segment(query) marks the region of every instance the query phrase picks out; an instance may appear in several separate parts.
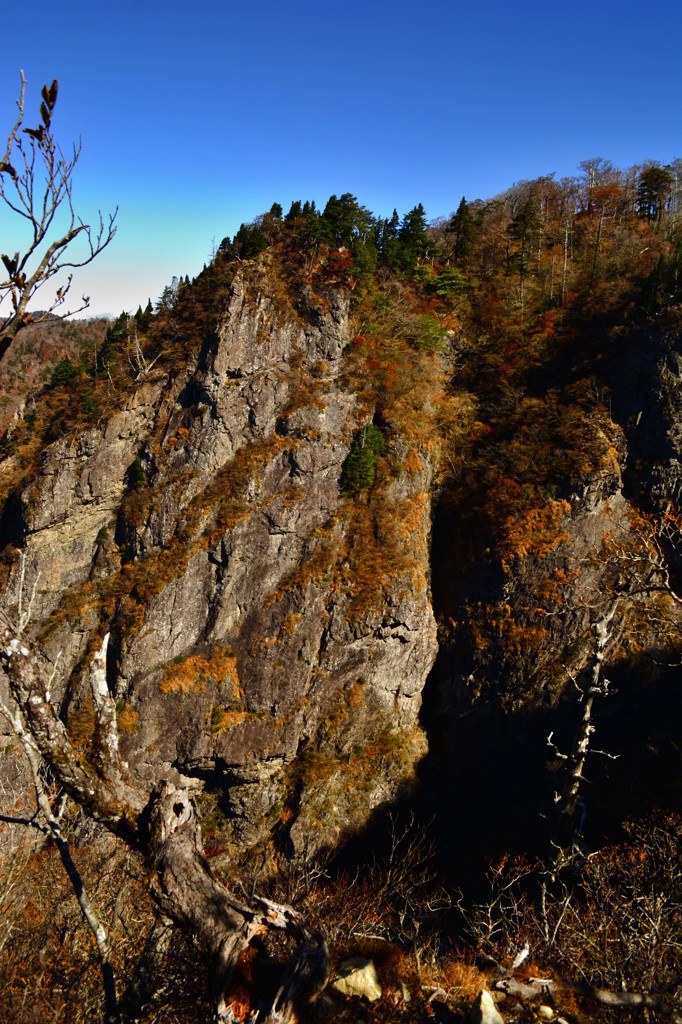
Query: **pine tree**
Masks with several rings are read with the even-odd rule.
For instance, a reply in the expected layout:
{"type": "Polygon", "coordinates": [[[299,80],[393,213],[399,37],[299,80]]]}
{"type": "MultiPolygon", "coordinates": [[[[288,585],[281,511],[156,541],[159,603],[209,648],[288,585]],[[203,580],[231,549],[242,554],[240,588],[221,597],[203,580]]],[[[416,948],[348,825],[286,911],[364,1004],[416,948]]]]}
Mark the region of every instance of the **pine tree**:
{"type": "Polygon", "coordinates": [[[392,249],[391,258],[388,265],[407,274],[411,274],[419,263],[426,259],[431,247],[427,234],[427,226],[426,215],[423,205],[420,203],[404,215],[397,233],[397,243],[392,249]]]}
{"type": "Polygon", "coordinates": [[[637,207],[640,218],[659,223],[671,193],[674,178],[668,167],[652,166],[641,172],[637,188],[637,207]]]}
{"type": "Polygon", "coordinates": [[[476,228],[465,197],[462,197],[459,207],[446,228],[446,232],[454,236],[453,258],[456,263],[464,269],[468,267],[474,250],[476,238],[476,228]]]}
{"type": "Polygon", "coordinates": [[[395,208],[390,219],[383,219],[378,222],[377,226],[376,243],[378,254],[379,262],[386,266],[393,267],[396,259],[399,246],[398,239],[398,233],[400,222],[399,216],[395,208]]]}
{"type": "Polygon", "coordinates": [[[344,244],[349,246],[357,239],[365,239],[373,222],[373,218],[369,210],[359,204],[355,196],[349,193],[345,193],[338,199],[334,194],[329,198],[322,216],[323,220],[332,240],[338,245],[344,244]]]}
{"type": "Polygon", "coordinates": [[[288,212],[285,217],[285,222],[289,223],[298,219],[302,216],[302,205],[301,201],[293,201],[288,212]]]}

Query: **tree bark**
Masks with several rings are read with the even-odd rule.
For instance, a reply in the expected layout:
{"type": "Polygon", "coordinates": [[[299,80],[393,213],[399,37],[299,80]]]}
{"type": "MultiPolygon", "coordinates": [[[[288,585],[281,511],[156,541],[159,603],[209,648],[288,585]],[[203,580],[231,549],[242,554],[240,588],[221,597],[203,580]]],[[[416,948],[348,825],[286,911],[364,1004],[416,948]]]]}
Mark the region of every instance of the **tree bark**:
{"type": "Polygon", "coordinates": [[[164,780],[151,793],[130,777],[119,752],[114,703],[106,682],[105,667],[106,637],[92,664],[90,679],[97,719],[94,765],[84,760],[72,744],[65,727],[49,699],[46,668],[19,631],[3,616],[0,620],[0,662],[7,675],[11,691],[36,746],[58,783],[84,811],[145,856],[149,874],[150,892],[162,914],[194,937],[210,969],[215,1022],[230,1021],[229,986],[240,954],[256,936],[273,930],[283,932],[297,944],[267,1019],[278,1024],[294,1021],[297,1007],[314,1000],[327,982],[329,963],[326,943],[321,933],[311,927],[290,907],[256,897],[250,906],[237,899],[223,883],[214,877],[204,854],[198,817],[187,790],[164,780]]]}

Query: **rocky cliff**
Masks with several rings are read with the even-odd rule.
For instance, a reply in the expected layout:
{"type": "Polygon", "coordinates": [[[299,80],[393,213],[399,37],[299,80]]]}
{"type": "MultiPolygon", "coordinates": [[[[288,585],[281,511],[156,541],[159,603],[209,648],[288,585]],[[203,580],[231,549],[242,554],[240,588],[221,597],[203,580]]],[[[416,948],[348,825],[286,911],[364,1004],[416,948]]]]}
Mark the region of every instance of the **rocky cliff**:
{"type": "Polygon", "coordinates": [[[549,336],[510,382],[499,377],[501,345],[454,327],[441,354],[418,339],[423,324],[396,291],[393,318],[382,339],[362,333],[363,306],[349,316],[349,289],[333,281],[295,281],[272,253],[257,260],[232,266],[216,290],[215,315],[198,317],[193,290],[155,338],[154,358],[136,362],[136,374],[110,378],[108,405],[97,414],[70,421],[68,405],[51,408],[49,388],[40,423],[5,441],[3,534],[6,607],[29,618],[43,650],[56,665],[55,688],[72,735],[88,750],[94,721],[82,672],[104,632],[111,632],[108,672],[130,770],[151,785],[160,778],[184,779],[202,793],[215,845],[234,854],[265,843],[293,853],[331,845],[361,829],[376,807],[410,790],[429,738],[428,786],[466,833],[484,801],[537,825],[561,776],[562,766],[545,744],[550,730],[570,747],[594,653],[594,624],[617,601],[604,664],[619,693],[594,712],[622,766],[602,775],[607,795],[645,752],[657,780],[674,771],[674,734],[665,728],[652,748],[652,718],[663,703],[677,722],[679,698],[669,689],[680,633],[676,600],[679,475],[679,331],[662,324],[649,331],[619,322],[562,343],[549,336]],[[344,476],[352,459],[368,475],[351,487],[344,476]],[[381,441],[381,456],[367,456],[373,437],[381,441]]]}
{"type": "MultiPolygon", "coordinates": [[[[87,657],[106,630],[112,633],[107,674],[119,706],[119,726],[132,773],[149,780],[181,777],[208,791],[221,810],[221,843],[244,848],[271,838],[295,850],[327,844],[362,826],[374,807],[407,786],[426,745],[419,724],[421,692],[437,651],[429,587],[431,457],[415,436],[395,422],[379,424],[388,446],[373,493],[342,494],[339,484],[345,460],[377,413],[349,372],[350,331],[347,292],[332,286],[316,294],[309,289],[293,303],[276,288],[277,274],[267,264],[234,272],[219,315],[200,343],[175,352],[172,367],[157,364],[116,397],[115,410],[94,423],[69,430],[39,451],[39,464],[25,465],[15,453],[5,463],[6,479],[18,479],[1,521],[7,568],[6,605],[17,614],[28,612],[44,650],[55,665],[62,710],[73,735],[88,747],[91,712],[81,678],[87,657]]],[[[428,416],[428,394],[419,395],[420,406],[428,416]]]]}

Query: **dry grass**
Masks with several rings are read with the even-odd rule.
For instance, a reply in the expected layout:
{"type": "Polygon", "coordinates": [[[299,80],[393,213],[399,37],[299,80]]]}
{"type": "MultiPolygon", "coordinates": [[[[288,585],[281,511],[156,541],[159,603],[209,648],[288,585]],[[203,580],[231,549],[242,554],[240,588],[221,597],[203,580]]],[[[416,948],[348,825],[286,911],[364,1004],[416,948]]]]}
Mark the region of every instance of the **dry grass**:
{"type": "Polygon", "coordinates": [[[237,660],[234,654],[223,648],[217,646],[208,659],[195,655],[181,658],[164,667],[160,687],[161,693],[199,693],[204,691],[207,683],[229,688],[232,699],[236,700],[243,696],[237,668],[237,660]]]}
{"type": "Polygon", "coordinates": [[[244,721],[252,717],[251,713],[246,711],[230,710],[219,707],[214,709],[211,721],[211,733],[218,736],[244,721]]]}

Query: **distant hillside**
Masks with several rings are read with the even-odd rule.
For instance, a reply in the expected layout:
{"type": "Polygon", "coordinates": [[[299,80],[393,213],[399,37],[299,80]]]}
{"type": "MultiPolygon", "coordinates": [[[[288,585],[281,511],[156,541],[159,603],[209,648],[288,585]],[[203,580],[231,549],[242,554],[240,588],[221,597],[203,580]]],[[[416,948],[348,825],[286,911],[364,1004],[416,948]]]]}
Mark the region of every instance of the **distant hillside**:
{"type": "Polygon", "coordinates": [[[77,361],[83,359],[93,365],[95,348],[101,344],[109,321],[103,318],[64,321],[51,314],[45,321],[25,328],[0,364],[0,433],[4,432],[21,403],[36,396],[50,377],[52,369],[61,358],[68,357],[77,361]]]}

